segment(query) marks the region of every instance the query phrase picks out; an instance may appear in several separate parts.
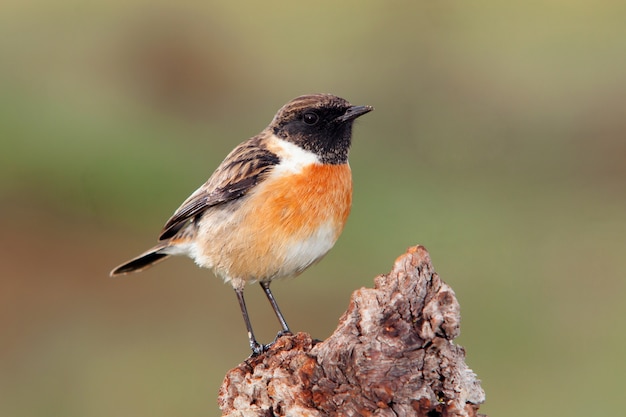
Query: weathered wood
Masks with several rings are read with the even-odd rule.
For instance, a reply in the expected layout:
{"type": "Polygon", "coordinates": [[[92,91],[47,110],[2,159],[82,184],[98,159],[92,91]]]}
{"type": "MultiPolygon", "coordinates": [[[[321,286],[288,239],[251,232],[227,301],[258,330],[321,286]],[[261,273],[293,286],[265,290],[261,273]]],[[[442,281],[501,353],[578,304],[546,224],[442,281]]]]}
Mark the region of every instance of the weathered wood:
{"type": "Polygon", "coordinates": [[[460,308],[453,291],[434,271],[429,254],[423,246],[416,246],[397,259],[391,273],[375,277],[375,289],[359,289],[353,293],[348,310],[343,315],[335,332],[325,342],[315,341],[306,333],[282,337],[265,353],[249,359],[227,373],[220,391],[219,404],[225,417],[275,416],[425,416],[476,416],[480,404],[484,402],[485,396],[476,375],[465,365],[465,350],[451,341],[459,335],[460,308]]]}

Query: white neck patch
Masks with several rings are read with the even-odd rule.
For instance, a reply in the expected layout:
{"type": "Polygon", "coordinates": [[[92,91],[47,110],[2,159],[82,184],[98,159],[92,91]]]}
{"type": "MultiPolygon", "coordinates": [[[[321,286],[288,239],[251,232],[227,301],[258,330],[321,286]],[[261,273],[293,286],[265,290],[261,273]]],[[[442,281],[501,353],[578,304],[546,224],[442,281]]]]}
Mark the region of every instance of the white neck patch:
{"type": "Polygon", "coordinates": [[[280,162],[274,169],[273,171],[297,173],[301,171],[307,166],[320,163],[319,157],[314,153],[304,149],[297,145],[282,139],[274,135],[271,142],[269,149],[275,153],[280,158],[280,162]]]}

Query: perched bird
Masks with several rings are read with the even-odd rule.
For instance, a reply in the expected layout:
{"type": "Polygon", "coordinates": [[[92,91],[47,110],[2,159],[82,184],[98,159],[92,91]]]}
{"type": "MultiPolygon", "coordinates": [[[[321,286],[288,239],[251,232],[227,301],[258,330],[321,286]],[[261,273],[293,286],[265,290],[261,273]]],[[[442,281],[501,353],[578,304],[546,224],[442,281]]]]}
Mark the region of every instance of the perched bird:
{"type": "Polygon", "coordinates": [[[265,293],[282,327],[278,335],[291,332],[270,290],[270,284],[274,279],[295,276],[320,259],[332,248],[343,229],[351,208],[352,194],[352,181],[348,158],[354,120],[372,110],[372,106],[354,106],[344,99],[328,94],[317,94],[297,97],[282,107],[262,132],[237,146],[223,161],[208,180],[186,200],[166,223],[159,237],[160,243],[137,257],[115,268],[111,276],[141,271],[173,255],[185,255],[193,259],[199,266],[211,269],[216,275],[232,285],[236,293],[247,330],[253,355],[264,352],[265,346],[257,342],[248,315],[243,294],[246,283],[259,282],[265,293]]]}

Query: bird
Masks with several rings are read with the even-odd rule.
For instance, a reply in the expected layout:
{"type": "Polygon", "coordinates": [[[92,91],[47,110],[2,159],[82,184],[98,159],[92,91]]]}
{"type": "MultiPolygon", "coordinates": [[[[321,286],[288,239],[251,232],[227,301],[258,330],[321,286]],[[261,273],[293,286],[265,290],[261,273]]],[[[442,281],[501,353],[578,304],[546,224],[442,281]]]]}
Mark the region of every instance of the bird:
{"type": "Polygon", "coordinates": [[[270,283],[276,279],[296,276],[321,259],[334,245],[345,226],[352,204],[352,177],[348,159],[352,138],[353,123],[359,117],[373,110],[373,106],[354,106],[344,99],[331,94],[312,94],[297,97],[282,106],[264,130],[235,147],[220,164],[207,181],[188,197],[165,224],[159,236],[157,245],[112,270],[110,276],[117,276],[142,271],[174,255],[183,255],[191,258],[200,267],[207,268],[234,288],[241,311],[253,356],[263,353],[272,344],[262,345],[255,337],[244,299],[245,284],[259,282],[282,328],[276,338],[292,333],[270,289],[270,283]]]}

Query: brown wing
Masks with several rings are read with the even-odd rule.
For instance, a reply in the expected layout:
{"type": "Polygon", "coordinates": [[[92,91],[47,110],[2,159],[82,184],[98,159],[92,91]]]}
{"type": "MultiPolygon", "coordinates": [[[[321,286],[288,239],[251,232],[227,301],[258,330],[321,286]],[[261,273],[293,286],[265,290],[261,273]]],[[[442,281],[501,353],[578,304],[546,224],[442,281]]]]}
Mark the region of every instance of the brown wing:
{"type": "Polygon", "coordinates": [[[201,214],[207,209],[242,197],[265,177],[280,160],[277,155],[267,149],[261,136],[257,136],[241,144],[228,155],[205,184],[192,194],[178,209],[165,225],[158,240],[164,240],[172,237],[192,219],[201,214]]]}

